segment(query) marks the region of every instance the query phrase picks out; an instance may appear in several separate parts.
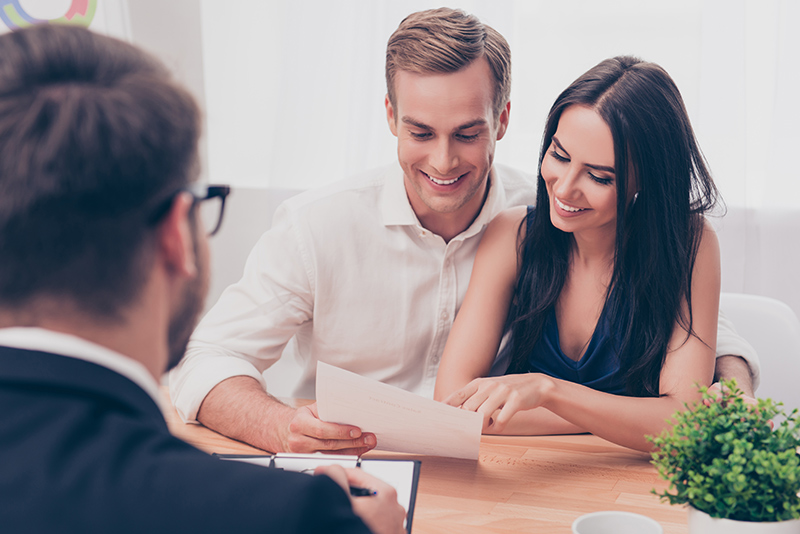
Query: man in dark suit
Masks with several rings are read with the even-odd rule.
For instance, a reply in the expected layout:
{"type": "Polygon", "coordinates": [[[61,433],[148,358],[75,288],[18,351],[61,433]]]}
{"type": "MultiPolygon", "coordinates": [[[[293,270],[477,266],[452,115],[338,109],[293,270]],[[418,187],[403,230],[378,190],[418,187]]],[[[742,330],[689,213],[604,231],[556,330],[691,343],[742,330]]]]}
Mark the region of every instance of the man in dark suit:
{"type": "Polygon", "coordinates": [[[227,187],[195,185],[200,117],[192,97],[172,81],[162,64],[126,43],[72,27],[40,26],[0,36],[0,459],[0,529],[4,532],[172,532],[402,532],[403,511],[392,488],[356,470],[329,468],[326,475],[310,476],[215,459],[170,435],[159,407],[158,378],[181,358],[207,289],[208,248],[206,232],[214,232],[221,219],[227,187]],[[345,490],[349,483],[377,490],[374,497],[350,498],[345,490]],[[200,216],[209,207],[211,220],[200,216]]]}

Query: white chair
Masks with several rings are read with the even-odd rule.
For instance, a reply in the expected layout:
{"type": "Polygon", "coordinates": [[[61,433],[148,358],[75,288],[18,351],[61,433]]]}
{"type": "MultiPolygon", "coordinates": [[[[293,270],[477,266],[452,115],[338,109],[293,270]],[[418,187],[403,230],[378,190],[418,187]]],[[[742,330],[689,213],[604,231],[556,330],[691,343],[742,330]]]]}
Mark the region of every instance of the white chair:
{"type": "Polygon", "coordinates": [[[800,408],[800,321],[789,306],[778,300],[762,296],[734,293],[722,293],[720,299],[720,309],[733,323],[737,332],[749,342],[757,351],[761,366],[761,382],[756,394],[758,398],[769,398],[783,402],[788,411],[794,408],[800,408]]]}

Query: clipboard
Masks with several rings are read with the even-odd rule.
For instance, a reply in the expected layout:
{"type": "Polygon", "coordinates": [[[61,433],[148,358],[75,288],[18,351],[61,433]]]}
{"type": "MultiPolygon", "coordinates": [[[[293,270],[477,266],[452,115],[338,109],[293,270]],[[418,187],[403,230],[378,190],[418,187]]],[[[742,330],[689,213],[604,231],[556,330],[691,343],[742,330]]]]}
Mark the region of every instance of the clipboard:
{"type": "Polygon", "coordinates": [[[412,523],[421,464],[421,460],[391,459],[363,459],[357,456],[345,455],[279,453],[275,454],[256,455],[246,454],[221,454],[215,453],[211,455],[222,460],[242,461],[270,468],[286,470],[312,474],[315,467],[335,464],[347,468],[359,468],[393,486],[397,492],[399,502],[406,512],[405,527],[407,534],[411,533],[412,523]]]}

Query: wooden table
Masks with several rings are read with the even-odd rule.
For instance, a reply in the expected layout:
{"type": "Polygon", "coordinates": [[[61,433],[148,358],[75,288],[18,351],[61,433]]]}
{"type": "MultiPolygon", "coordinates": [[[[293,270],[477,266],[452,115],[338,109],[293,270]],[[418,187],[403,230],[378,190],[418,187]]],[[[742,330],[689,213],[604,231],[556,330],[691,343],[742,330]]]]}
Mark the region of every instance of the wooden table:
{"type": "MultiPolygon", "coordinates": [[[[646,515],[660,522],[666,534],[686,534],[686,511],[681,507],[661,503],[650,491],[654,487],[662,489],[666,486],[649,462],[649,455],[624,448],[591,435],[530,437],[482,436],[479,461],[473,461],[372,451],[364,457],[383,458],[405,457],[422,460],[413,526],[414,534],[528,533],[547,534],[569,534],[571,523],[582,514],[602,510],[623,510],[646,515]]],[[[174,412],[166,416],[172,433],[208,453],[265,453],[260,450],[230,439],[199,425],[184,425],[174,412]]]]}

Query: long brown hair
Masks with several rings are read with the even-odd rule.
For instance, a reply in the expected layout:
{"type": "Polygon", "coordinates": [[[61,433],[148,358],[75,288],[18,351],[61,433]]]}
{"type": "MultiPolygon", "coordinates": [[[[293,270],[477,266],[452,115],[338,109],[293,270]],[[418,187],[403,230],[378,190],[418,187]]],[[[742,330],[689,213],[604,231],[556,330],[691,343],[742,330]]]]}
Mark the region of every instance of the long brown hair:
{"type": "Polygon", "coordinates": [[[660,374],[675,324],[679,322],[688,332],[692,332],[691,307],[687,317],[681,311],[683,301],[691,303],[692,272],[703,227],[703,214],[715,205],[718,194],[696,140],[678,88],[663,68],[633,57],[621,56],[603,61],[580,77],[562,92],[550,110],[544,133],[540,158],[536,207],[522,223],[527,232],[520,248],[521,267],[507,325],[511,332],[511,372],[524,372],[533,346],[540,338],[545,317],[555,305],[565,283],[572,237],[551,224],[548,194],[541,173],[541,165],[564,109],[573,105],[588,106],[595,110],[609,126],[614,142],[617,195],[617,218],[614,268],[603,311],[609,317],[620,353],[620,364],[626,375],[627,393],[639,396],[658,396],[660,374]],[[635,174],[638,191],[633,202],[628,201],[628,191],[633,182],[629,169],[635,174]]]}

